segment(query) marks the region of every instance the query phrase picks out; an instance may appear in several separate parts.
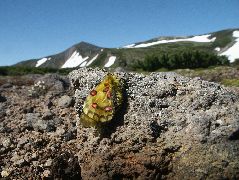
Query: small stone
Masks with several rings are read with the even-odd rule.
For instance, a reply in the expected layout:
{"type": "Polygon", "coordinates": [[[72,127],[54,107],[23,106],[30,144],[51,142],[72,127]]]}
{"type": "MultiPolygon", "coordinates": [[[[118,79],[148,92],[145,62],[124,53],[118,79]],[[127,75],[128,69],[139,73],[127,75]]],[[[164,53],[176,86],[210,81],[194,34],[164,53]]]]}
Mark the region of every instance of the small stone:
{"type": "Polygon", "coordinates": [[[42,175],[43,177],[47,177],[46,178],[51,176],[51,174],[50,170],[44,170],[43,174],[42,175]]]}
{"type": "Polygon", "coordinates": [[[26,163],[25,159],[21,159],[13,163],[16,165],[20,167],[24,166],[26,163]]]}
{"type": "Polygon", "coordinates": [[[20,159],[22,158],[16,153],[18,152],[14,152],[12,158],[10,160],[13,162],[15,162],[19,160],[20,159]]]}
{"type": "Polygon", "coordinates": [[[46,167],[50,167],[52,164],[52,159],[48,159],[44,165],[46,167]]]}
{"type": "Polygon", "coordinates": [[[28,143],[28,138],[24,137],[21,137],[17,145],[17,147],[22,147],[26,144],[28,143]]]}
{"type": "Polygon", "coordinates": [[[37,167],[39,165],[39,161],[32,161],[33,166],[37,167]]]}
{"type": "Polygon", "coordinates": [[[55,131],[55,125],[56,121],[54,120],[43,120],[40,118],[40,114],[38,113],[30,113],[26,114],[26,119],[28,127],[32,128],[36,131],[41,131],[39,132],[43,131],[48,132],[55,131]]]}
{"type": "Polygon", "coordinates": [[[65,141],[69,141],[75,138],[75,134],[77,133],[73,134],[75,133],[73,132],[70,130],[64,134],[63,137],[65,141]]]}
{"type": "Polygon", "coordinates": [[[34,152],[31,157],[32,159],[33,160],[39,159],[38,158],[38,156],[36,152],[34,152]]]}
{"type": "Polygon", "coordinates": [[[6,137],[7,138],[3,138],[2,143],[3,147],[7,148],[11,146],[11,139],[6,137]]]}
{"type": "Polygon", "coordinates": [[[51,120],[52,119],[54,115],[50,110],[46,110],[43,115],[42,118],[44,120],[51,120]]]}
{"type": "Polygon", "coordinates": [[[10,174],[10,172],[6,170],[4,170],[1,172],[1,176],[4,178],[9,176],[10,174]]]}
{"type": "Polygon", "coordinates": [[[58,104],[57,105],[62,108],[67,108],[73,105],[73,99],[69,96],[65,95],[63,96],[58,100],[58,104]]]}
{"type": "Polygon", "coordinates": [[[60,136],[61,136],[65,133],[65,129],[61,127],[57,127],[56,134],[60,136]]]}
{"type": "Polygon", "coordinates": [[[0,94],[0,102],[3,102],[7,101],[6,97],[5,97],[0,94]]]}
{"type": "Polygon", "coordinates": [[[34,109],[34,107],[30,106],[32,107],[26,107],[23,109],[23,113],[27,114],[28,113],[33,113],[34,109]]]}

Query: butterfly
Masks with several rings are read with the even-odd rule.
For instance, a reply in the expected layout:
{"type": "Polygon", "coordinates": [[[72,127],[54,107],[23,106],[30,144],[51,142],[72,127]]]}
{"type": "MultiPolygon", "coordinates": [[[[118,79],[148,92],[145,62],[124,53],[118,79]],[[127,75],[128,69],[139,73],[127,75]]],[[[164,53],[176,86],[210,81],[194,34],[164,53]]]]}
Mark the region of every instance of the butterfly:
{"type": "Polygon", "coordinates": [[[123,98],[122,89],[123,91],[123,86],[122,82],[117,76],[110,73],[108,73],[98,85],[90,91],[89,95],[87,96],[83,106],[83,109],[81,114],[80,119],[81,124],[85,127],[95,127],[103,123],[111,121],[122,104],[123,98]]]}

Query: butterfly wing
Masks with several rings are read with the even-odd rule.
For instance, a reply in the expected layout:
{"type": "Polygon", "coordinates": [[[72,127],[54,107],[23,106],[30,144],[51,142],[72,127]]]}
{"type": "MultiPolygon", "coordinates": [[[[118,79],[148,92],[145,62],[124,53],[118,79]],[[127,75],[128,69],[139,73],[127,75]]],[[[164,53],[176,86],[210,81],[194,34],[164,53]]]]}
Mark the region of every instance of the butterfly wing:
{"type": "Polygon", "coordinates": [[[104,78],[101,83],[97,85],[94,89],[90,91],[89,95],[87,97],[83,106],[83,111],[81,115],[80,120],[83,126],[88,127],[96,126],[97,124],[105,122],[111,121],[116,111],[122,103],[122,86],[119,79],[115,76],[111,74],[107,74],[104,78]]]}

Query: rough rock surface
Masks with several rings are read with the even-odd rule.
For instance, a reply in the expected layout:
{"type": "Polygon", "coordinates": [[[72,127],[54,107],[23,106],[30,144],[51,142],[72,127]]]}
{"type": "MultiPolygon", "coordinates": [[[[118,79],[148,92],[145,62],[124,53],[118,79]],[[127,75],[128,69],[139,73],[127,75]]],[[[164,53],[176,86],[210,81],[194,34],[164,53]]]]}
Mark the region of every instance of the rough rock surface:
{"type": "Polygon", "coordinates": [[[71,106],[73,103],[73,101],[71,97],[66,95],[62,96],[58,101],[58,106],[63,108],[67,108],[71,106]]]}
{"type": "MultiPolygon", "coordinates": [[[[74,93],[74,90],[64,83],[68,81],[66,77],[55,75],[40,75],[33,78],[30,76],[23,76],[13,80],[13,76],[9,79],[12,83],[12,86],[2,84],[1,95],[7,99],[4,101],[0,102],[0,178],[13,179],[35,179],[33,180],[51,179],[54,177],[62,177],[66,174],[72,176],[81,172],[76,168],[67,168],[64,164],[60,164],[56,167],[60,170],[66,168],[66,172],[53,171],[52,168],[55,161],[61,157],[61,151],[69,152],[75,156],[73,163],[77,165],[76,149],[76,124],[74,107],[70,107],[66,108],[58,106],[58,102],[61,97],[65,95],[73,97],[74,93]],[[43,80],[47,88],[44,93],[39,93],[39,96],[35,97],[30,96],[29,92],[31,92],[35,82],[36,83],[43,80]],[[61,87],[60,90],[56,88],[61,87]]],[[[5,77],[6,81],[8,81],[9,77],[5,77]]]]}
{"type": "Polygon", "coordinates": [[[139,179],[239,179],[239,173],[239,106],[239,97],[230,90],[215,83],[203,81],[197,78],[192,79],[180,76],[174,73],[153,73],[147,76],[133,73],[120,72],[116,73],[126,81],[126,100],[123,107],[114,120],[102,135],[98,136],[93,128],[82,128],[76,117],[76,110],[79,114],[84,101],[89,92],[102,78],[107,72],[99,69],[87,69],[83,68],[73,72],[68,76],[77,90],[75,91],[69,85],[69,80],[65,77],[55,75],[45,75],[14,77],[4,77],[4,82],[12,84],[1,84],[0,91],[2,96],[7,100],[0,102],[0,178],[11,179],[81,179],[139,179]],[[59,106],[60,99],[65,95],[71,97],[76,106],[59,106]],[[32,88],[38,96],[31,96],[32,88]],[[40,81],[39,86],[34,86],[40,81]]]}
{"type": "MultiPolygon", "coordinates": [[[[115,118],[113,123],[108,127],[108,132],[102,136],[97,136],[93,128],[83,128],[78,119],[77,132],[77,140],[78,156],[81,168],[81,175],[83,179],[168,179],[216,179],[235,179],[239,178],[239,138],[239,97],[226,88],[214,83],[201,80],[197,78],[192,79],[181,76],[175,73],[152,73],[148,75],[121,72],[117,72],[118,76],[124,79],[127,87],[126,92],[126,96],[127,102],[124,104],[123,109],[115,118]]],[[[88,93],[108,72],[98,69],[87,69],[83,68],[72,72],[69,76],[75,89],[76,111],[80,114],[84,100],[88,93]]]]}

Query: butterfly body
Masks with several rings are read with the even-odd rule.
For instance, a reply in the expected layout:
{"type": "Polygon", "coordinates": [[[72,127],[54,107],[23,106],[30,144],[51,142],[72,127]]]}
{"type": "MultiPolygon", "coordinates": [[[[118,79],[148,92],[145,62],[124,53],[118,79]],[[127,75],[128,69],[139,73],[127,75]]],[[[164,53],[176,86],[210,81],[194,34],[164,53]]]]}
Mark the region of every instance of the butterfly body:
{"type": "Polygon", "coordinates": [[[114,75],[110,74],[107,74],[104,78],[101,83],[99,83],[96,87],[91,90],[84,103],[82,113],[80,117],[81,124],[85,127],[94,127],[102,123],[111,121],[117,111],[121,105],[123,100],[122,89],[122,84],[118,78],[114,75]]]}

